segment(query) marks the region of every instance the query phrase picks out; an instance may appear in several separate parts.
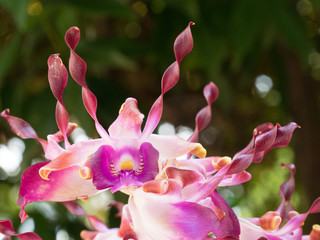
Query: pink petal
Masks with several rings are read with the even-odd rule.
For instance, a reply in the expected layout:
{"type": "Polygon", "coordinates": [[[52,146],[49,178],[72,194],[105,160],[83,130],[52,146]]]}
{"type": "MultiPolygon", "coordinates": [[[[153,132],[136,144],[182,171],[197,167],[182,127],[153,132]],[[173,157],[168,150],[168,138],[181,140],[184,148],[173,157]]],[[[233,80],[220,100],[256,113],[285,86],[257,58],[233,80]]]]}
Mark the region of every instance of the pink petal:
{"type": "Polygon", "coordinates": [[[47,141],[44,140],[38,137],[37,133],[35,131],[31,126],[30,124],[23,120],[17,117],[13,116],[10,115],[10,113],[9,109],[7,109],[0,113],[2,117],[6,119],[10,126],[13,132],[18,136],[23,139],[36,139],[42,146],[45,152],[47,145],[47,141]]]}
{"type": "MultiPolygon", "coordinates": [[[[129,208],[132,218],[134,229],[139,239],[167,240],[172,239],[186,239],[201,240],[207,236],[211,232],[218,227],[218,221],[217,217],[212,210],[199,204],[192,202],[187,202],[171,197],[166,194],[157,194],[143,191],[141,188],[135,190],[129,200],[129,208]]],[[[169,181],[169,190],[171,185],[169,181]]]]}
{"type": "Polygon", "coordinates": [[[226,177],[226,178],[223,179],[219,185],[220,186],[232,186],[241,184],[250,180],[251,178],[251,174],[245,171],[241,171],[243,172],[236,173],[226,177]]]}
{"type": "Polygon", "coordinates": [[[162,114],[163,108],[163,97],[165,93],[175,86],[179,79],[179,71],[180,73],[179,67],[180,63],[185,56],[192,50],[193,46],[193,41],[190,26],[195,23],[190,22],[185,30],[181,33],[179,35],[176,39],[174,45],[174,49],[176,61],[169,66],[165,72],[162,78],[162,89],[161,94],[150,109],[148,117],[143,132],[143,136],[146,138],[152,133],[158,124],[160,120],[162,114]]]}
{"type": "Polygon", "coordinates": [[[58,101],[56,108],[56,120],[59,128],[63,135],[66,142],[67,144],[67,130],[69,121],[69,117],[63,102],[63,92],[68,80],[68,74],[67,70],[59,56],[59,54],[54,54],[49,57],[48,62],[48,68],[49,66],[48,74],[48,78],[51,90],[55,97],[58,101]]]}
{"type": "Polygon", "coordinates": [[[182,187],[184,187],[195,182],[204,180],[204,176],[198,172],[197,171],[181,169],[173,167],[168,167],[166,170],[166,174],[169,179],[174,179],[178,181],[182,184],[182,187]]]}
{"type": "Polygon", "coordinates": [[[197,143],[192,143],[187,141],[182,138],[175,135],[170,136],[151,134],[147,141],[151,143],[158,151],[160,155],[160,159],[173,159],[188,153],[190,152],[195,155],[202,158],[206,156],[206,151],[202,146],[201,144],[197,143]]]}
{"type": "Polygon", "coordinates": [[[121,107],[118,118],[112,123],[108,130],[111,137],[120,138],[132,138],[137,137],[141,135],[141,126],[143,119],[144,115],[142,114],[141,113],[137,107],[137,100],[129,97],[121,107]]]}
{"type": "Polygon", "coordinates": [[[85,107],[88,112],[95,122],[96,128],[101,137],[106,138],[104,139],[109,139],[109,136],[105,130],[101,125],[98,120],[96,116],[97,100],[95,96],[89,89],[86,83],[85,76],[87,67],[85,61],[80,57],[76,54],[74,50],[78,43],[80,38],[80,29],[76,27],[72,27],[68,29],[65,35],[65,40],[70,50],[69,69],[70,73],[72,77],[82,88],[82,96],[85,107]]]}
{"type": "Polygon", "coordinates": [[[203,108],[197,113],[196,118],[196,126],[194,132],[187,141],[194,142],[198,142],[198,138],[199,132],[203,130],[206,126],[207,127],[211,120],[212,113],[211,108],[212,103],[217,99],[219,92],[218,88],[217,87],[214,83],[210,82],[210,83],[206,85],[203,91],[203,93],[205,97],[207,102],[207,106],[203,108]]]}
{"type": "Polygon", "coordinates": [[[79,198],[84,198],[95,194],[99,191],[93,185],[91,180],[83,180],[79,175],[79,167],[75,166],[58,171],[52,172],[50,175],[50,180],[45,180],[39,176],[39,169],[50,162],[42,162],[34,165],[26,169],[23,174],[21,180],[22,185],[21,186],[19,193],[18,205],[22,206],[21,207],[20,216],[22,222],[28,217],[24,211],[24,208],[26,204],[37,201],[48,201],[61,202],[73,200],[79,198]]]}
{"type": "Polygon", "coordinates": [[[56,171],[64,169],[73,166],[83,167],[88,160],[90,156],[91,155],[102,145],[106,143],[107,142],[101,139],[96,139],[94,140],[89,140],[81,142],[76,143],[72,145],[67,149],[46,165],[41,168],[39,172],[42,178],[47,179],[49,175],[52,171],[56,171]]]}
{"type": "Polygon", "coordinates": [[[253,136],[250,142],[244,149],[234,155],[232,165],[229,170],[229,174],[243,171],[250,166],[252,162],[261,162],[265,154],[272,149],[276,147],[283,147],[288,145],[291,139],[294,130],[299,127],[297,124],[292,122],[287,125],[282,127],[278,124],[274,125],[270,123],[266,123],[258,126],[253,132],[253,136]]]}
{"type": "Polygon", "coordinates": [[[17,239],[24,240],[42,240],[36,233],[30,232],[23,233],[19,234],[14,231],[12,224],[9,220],[0,220],[0,233],[4,234],[6,236],[15,236],[19,238],[17,239]]]}
{"type": "Polygon", "coordinates": [[[158,165],[159,154],[155,148],[149,143],[146,142],[141,145],[139,149],[125,148],[118,151],[107,145],[101,146],[90,158],[90,165],[93,175],[93,184],[100,190],[108,188],[111,188],[111,192],[113,192],[126,188],[134,186],[141,186],[143,183],[154,179],[159,172],[158,165]],[[133,165],[133,169],[127,170],[119,169],[120,162],[119,162],[122,157],[128,158],[133,165]]]}
{"type": "Polygon", "coordinates": [[[277,213],[278,211],[282,220],[289,220],[288,213],[293,210],[290,201],[292,195],[293,195],[295,188],[295,179],[294,181],[295,168],[294,164],[282,164],[282,167],[287,167],[290,171],[290,179],[281,184],[280,189],[280,195],[282,199],[282,200],[279,207],[278,206],[277,213]]]}
{"type": "Polygon", "coordinates": [[[193,193],[186,197],[186,200],[196,202],[206,198],[207,197],[216,190],[216,189],[222,180],[223,180],[231,165],[227,165],[219,171],[213,176],[209,178],[205,181],[196,183],[193,185],[194,189],[193,193]]]}
{"type": "Polygon", "coordinates": [[[225,215],[224,216],[220,222],[218,229],[214,232],[215,236],[220,238],[230,236],[239,236],[240,234],[240,228],[239,221],[237,217],[231,208],[228,204],[217,192],[218,191],[214,191],[210,196],[212,201],[215,206],[223,211],[225,215]]]}

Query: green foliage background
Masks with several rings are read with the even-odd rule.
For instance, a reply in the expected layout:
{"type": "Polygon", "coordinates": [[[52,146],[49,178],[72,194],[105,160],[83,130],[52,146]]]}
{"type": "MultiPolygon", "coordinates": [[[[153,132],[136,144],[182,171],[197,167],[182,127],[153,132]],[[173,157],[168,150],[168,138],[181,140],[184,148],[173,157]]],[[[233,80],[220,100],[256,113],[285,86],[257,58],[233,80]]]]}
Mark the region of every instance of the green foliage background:
{"type": "MultiPolygon", "coordinates": [[[[251,182],[244,184],[244,189],[230,189],[232,195],[225,193],[231,203],[241,206],[243,216],[261,216],[264,212],[275,209],[281,200],[277,194],[280,184],[289,177],[287,172],[279,167],[281,162],[294,162],[298,168],[296,176],[298,190],[293,200],[298,211],[306,211],[311,202],[320,194],[320,161],[318,156],[320,112],[320,56],[319,52],[320,0],[153,0],[149,1],[109,0],[0,0],[0,109],[10,108],[12,114],[28,121],[43,139],[48,134],[57,131],[54,114],[56,100],[51,93],[47,80],[47,58],[54,53],[60,53],[64,63],[68,62],[69,53],[63,36],[70,26],[79,26],[82,36],[76,52],[88,63],[87,83],[98,99],[98,117],[106,128],[113,122],[124,99],[130,96],[137,98],[140,110],[146,115],[153,102],[160,93],[160,82],[163,71],[174,61],[173,43],[176,36],[192,21],[196,23],[192,30],[195,44],[193,50],[182,63],[180,83],[166,95],[162,122],[171,122],[175,127],[184,126],[194,127],[194,116],[205,104],[201,89],[211,80],[220,88],[220,96],[213,108],[213,120],[209,128],[202,133],[200,140],[211,155],[232,156],[249,142],[254,128],[264,122],[286,124],[293,120],[302,126],[294,135],[289,147],[285,149],[274,150],[267,155],[262,163],[253,165],[249,170],[253,175],[251,182]],[[273,88],[264,98],[259,95],[254,85],[256,77],[262,74],[270,76],[273,81],[273,88]]],[[[20,173],[14,177],[9,177],[0,168],[0,218],[12,220],[16,228],[20,225],[16,203],[21,174],[34,158],[44,159],[39,145],[31,140],[25,140],[26,147],[20,173]]],[[[52,220],[35,203],[26,209],[34,220],[36,232],[45,239],[55,239],[54,234],[60,229],[67,229],[70,239],[79,239],[79,232],[86,228],[83,218],[70,216],[61,204],[50,204],[56,215],[52,220]]],[[[65,103],[73,121],[78,123],[90,137],[97,137],[93,122],[83,107],[80,88],[70,77],[65,94],[65,103]]],[[[0,118],[0,143],[5,144],[13,135],[7,123],[0,118]]],[[[117,225],[113,208],[110,215],[105,208],[98,214],[113,226],[117,225]]],[[[306,224],[307,232],[311,223],[320,223],[319,216],[315,215],[306,224]]],[[[123,198],[120,194],[115,199],[123,198]]]]}

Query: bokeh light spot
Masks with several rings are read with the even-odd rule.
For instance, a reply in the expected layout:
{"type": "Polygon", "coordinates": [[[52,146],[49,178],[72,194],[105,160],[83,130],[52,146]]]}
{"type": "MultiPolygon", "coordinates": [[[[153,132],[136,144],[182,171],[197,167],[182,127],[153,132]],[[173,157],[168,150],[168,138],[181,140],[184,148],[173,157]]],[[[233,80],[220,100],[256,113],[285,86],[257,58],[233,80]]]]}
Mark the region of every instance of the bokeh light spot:
{"type": "Polygon", "coordinates": [[[269,92],[273,86],[273,84],[272,79],[268,76],[263,74],[256,77],[255,83],[255,87],[258,92],[258,93],[260,96],[261,97],[265,97],[269,92]]]}
{"type": "Polygon", "coordinates": [[[125,31],[128,36],[133,39],[139,37],[139,36],[141,33],[141,28],[139,24],[138,23],[133,22],[131,23],[130,23],[125,27],[125,31]]]}
{"type": "Polygon", "coordinates": [[[175,128],[173,124],[166,122],[164,123],[163,123],[159,126],[158,130],[158,134],[161,135],[174,135],[175,133],[175,128]]]}
{"type": "Polygon", "coordinates": [[[145,3],[141,2],[142,1],[138,1],[132,4],[132,6],[133,10],[139,15],[142,17],[143,17],[147,14],[148,10],[148,9],[145,3]]]}
{"type": "Polygon", "coordinates": [[[309,2],[311,1],[305,0],[301,0],[297,2],[297,8],[296,6],[298,13],[299,11],[299,14],[303,16],[307,16],[311,14],[313,12],[313,8],[311,3],[309,2]]]}
{"type": "Polygon", "coordinates": [[[43,8],[41,2],[37,0],[33,0],[32,2],[31,0],[28,6],[28,14],[32,16],[37,16],[41,14],[43,10],[43,8]]]}
{"type": "Polygon", "coordinates": [[[162,12],[163,12],[163,11],[166,7],[166,2],[163,0],[153,0],[151,3],[151,9],[153,13],[158,14],[162,12]]]}
{"type": "Polygon", "coordinates": [[[22,160],[22,155],[25,149],[25,145],[23,141],[20,139],[15,137],[9,140],[7,145],[1,144],[0,145],[0,167],[10,176],[16,176],[18,173],[20,169],[20,164],[22,160]]]}
{"type": "Polygon", "coordinates": [[[31,232],[33,232],[35,228],[35,224],[33,218],[30,217],[28,218],[22,223],[18,229],[18,233],[31,232]]]}

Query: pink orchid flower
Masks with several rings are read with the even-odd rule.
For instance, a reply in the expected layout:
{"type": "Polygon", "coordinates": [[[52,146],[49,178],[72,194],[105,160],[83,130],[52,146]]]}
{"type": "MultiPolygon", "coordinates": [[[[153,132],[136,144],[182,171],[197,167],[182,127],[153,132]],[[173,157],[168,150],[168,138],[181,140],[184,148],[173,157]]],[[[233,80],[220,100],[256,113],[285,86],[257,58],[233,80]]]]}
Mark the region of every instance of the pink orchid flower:
{"type": "Polygon", "coordinates": [[[318,240],[320,239],[320,229],[319,225],[314,225],[313,229],[310,235],[306,236],[302,236],[302,227],[308,215],[312,213],[316,213],[320,212],[320,198],[316,199],[310,208],[306,213],[300,214],[296,212],[290,202],[291,197],[294,191],[295,185],[294,179],[295,167],[293,164],[284,164],[281,166],[289,168],[291,174],[289,179],[280,186],[280,195],[282,200],[277,210],[268,212],[259,218],[253,218],[247,219],[239,218],[241,230],[240,239],[247,240],[265,239],[272,240],[299,240],[303,239],[318,240]]]}
{"type": "Polygon", "coordinates": [[[69,116],[63,101],[63,93],[68,80],[68,72],[58,54],[51,55],[48,60],[48,79],[53,94],[57,100],[56,111],[56,120],[59,130],[56,134],[48,135],[47,140],[39,138],[34,129],[25,121],[9,114],[9,110],[5,110],[1,114],[8,122],[12,130],[23,139],[33,138],[40,142],[44,150],[46,158],[51,161],[36,164],[28,168],[22,176],[22,185],[20,189],[18,203],[21,207],[20,216],[23,222],[27,216],[24,210],[26,204],[37,201],[68,201],[78,198],[85,199],[103,189],[111,188],[112,192],[125,189],[132,186],[141,186],[144,182],[154,179],[159,171],[159,163],[163,159],[173,159],[187,153],[191,153],[200,157],[204,157],[206,152],[200,144],[185,140],[177,136],[160,136],[152,133],[159,123],[163,108],[163,96],[179,81],[179,68],[181,60],[192,50],[193,42],[190,28],[193,23],[189,23],[187,27],[176,39],[174,45],[174,50],[176,61],[170,65],[163,75],[161,94],[151,108],[143,131],[141,131],[143,116],[137,107],[137,101],[129,97],[122,106],[119,112],[119,116],[107,131],[103,128],[96,117],[97,101],[96,97],[88,88],[85,80],[86,64],[75,52],[75,48],[80,38],[80,30],[75,26],[66,31],[65,40],[70,49],[69,71],[74,80],[82,87],[82,97],[86,109],[95,122],[96,129],[101,138],[84,141],[73,144],[69,144],[68,137],[77,125],[69,123],[69,116]],[[64,141],[64,149],[59,145],[60,141],[64,141]]]}
{"type": "Polygon", "coordinates": [[[183,169],[176,167],[166,167],[165,172],[165,178],[161,178],[144,183],[142,187],[131,190],[131,194],[128,205],[131,216],[133,226],[133,230],[136,234],[138,239],[162,240],[171,239],[184,239],[203,240],[213,233],[220,239],[227,236],[234,237],[240,235],[240,227],[236,216],[232,210],[222,197],[215,190],[227,172],[229,166],[226,166],[213,176],[207,179],[200,171],[187,169],[183,169]]]}
{"type": "Polygon", "coordinates": [[[173,160],[164,161],[162,168],[156,180],[147,182],[140,188],[131,190],[132,194],[129,200],[129,208],[132,218],[133,228],[139,239],[150,239],[154,240],[167,239],[212,239],[211,234],[212,232],[217,239],[235,239],[239,238],[240,230],[239,222],[233,211],[225,201],[216,191],[217,186],[227,186],[239,184],[244,182],[250,180],[251,175],[245,171],[250,166],[252,162],[260,162],[265,154],[273,148],[287,146],[291,139],[293,131],[299,126],[295,123],[291,123],[286,126],[274,125],[267,123],[259,126],[254,130],[253,137],[249,145],[235,155],[233,159],[226,157],[209,157],[201,159],[173,160]]]}

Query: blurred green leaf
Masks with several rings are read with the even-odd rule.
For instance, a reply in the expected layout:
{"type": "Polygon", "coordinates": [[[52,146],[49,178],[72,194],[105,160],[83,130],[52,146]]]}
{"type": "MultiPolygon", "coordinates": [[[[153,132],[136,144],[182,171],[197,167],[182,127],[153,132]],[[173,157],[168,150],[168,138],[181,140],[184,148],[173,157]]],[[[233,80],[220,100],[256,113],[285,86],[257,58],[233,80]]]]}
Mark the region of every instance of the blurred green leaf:
{"type": "Polygon", "coordinates": [[[11,14],[15,21],[17,27],[20,32],[24,32],[26,30],[28,21],[27,22],[28,14],[28,8],[29,0],[17,0],[19,1],[11,0],[0,0],[0,4],[3,4],[6,8],[11,14]]]}
{"type": "Polygon", "coordinates": [[[1,51],[0,58],[0,88],[2,85],[2,83],[6,74],[10,71],[18,56],[21,43],[21,35],[17,32],[10,40],[10,41],[6,46],[5,45],[1,51]]]}
{"type": "Polygon", "coordinates": [[[54,2],[58,4],[65,3],[63,4],[68,4],[74,8],[78,9],[85,12],[95,14],[100,14],[107,15],[111,17],[123,17],[129,19],[134,19],[136,15],[133,12],[130,8],[129,3],[127,0],[96,0],[93,2],[86,0],[58,0],[54,2]]]}

